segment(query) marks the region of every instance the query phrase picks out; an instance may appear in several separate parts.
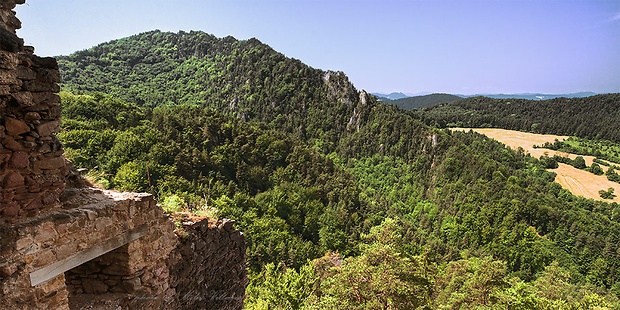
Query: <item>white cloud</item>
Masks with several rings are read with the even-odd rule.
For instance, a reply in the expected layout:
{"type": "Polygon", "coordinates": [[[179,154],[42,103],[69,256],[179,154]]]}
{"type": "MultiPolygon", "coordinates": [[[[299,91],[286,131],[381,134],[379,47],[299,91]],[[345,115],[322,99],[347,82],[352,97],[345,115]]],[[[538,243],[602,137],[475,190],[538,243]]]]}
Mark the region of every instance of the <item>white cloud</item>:
{"type": "Polygon", "coordinates": [[[610,21],[615,21],[620,20],[620,12],[616,13],[613,17],[608,20],[610,21]]]}

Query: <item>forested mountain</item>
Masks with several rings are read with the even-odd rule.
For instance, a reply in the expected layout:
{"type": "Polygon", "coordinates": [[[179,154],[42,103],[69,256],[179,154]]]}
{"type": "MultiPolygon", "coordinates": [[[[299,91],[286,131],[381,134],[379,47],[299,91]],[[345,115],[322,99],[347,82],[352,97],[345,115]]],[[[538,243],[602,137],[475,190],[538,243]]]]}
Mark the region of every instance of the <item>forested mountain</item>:
{"type": "Polygon", "coordinates": [[[614,93],[581,98],[561,98],[539,101],[520,99],[493,99],[485,97],[466,98],[458,101],[427,108],[417,113],[426,123],[440,127],[452,126],[461,127],[497,127],[507,129],[563,135],[572,135],[587,138],[595,138],[616,141],[620,141],[620,93],[614,93]]]}
{"type": "Polygon", "coordinates": [[[63,89],[79,93],[100,91],[145,107],[171,106],[187,104],[209,107],[247,121],[260,121],[280,130],[288,132],[303,140],[311,138],[322,139],[329,145],[335,143],[340,134],[349,129],[356,128],[364,114],[366,102],[375,99],[364,92],[358,93],[342,72],[327,72],[311,68],[297,60],[288,58],[255,39],[238,41],[231,37],[220,39],[202,32],[181,32],[177,34],[153,31],[114,41],[58,59],[61,72],[63,89]]]}
{"type": "Polygon", "coordinates": [[[394,100],[386,101],[386,103],[394,105],[407,110],[418,109],[432,106],[437,104],[453,102],[463,98],[458,96],[447,94],[438,94],[432,94],[421,96],[408,97],[394,100]]]}
{"type": "Polygon", "coordinates": [[[152,192],[164,203],[174,198],[197,211],[216,206],[220,216],[236,219],[238,228],[246,232],[251,279],[246,306],[251,308],[374,309],[389,304],[394,308],[427,307],[437,309],[488,307],[523,309],[550,308],[578,309],[593,306],[618,307],[620,256],[620,206],[576,197],[553,182],[554,176],[540,161],[475,133],[453,133],[428,126],[408,112],[376,101],[374,97],[354,89],[344,74],[313,69],[296,60],[289,59],[256,40],[221,39],[199,32],[173,34],[156,31],[114,41],[60,59],[65,90],[85,94],[62,93],[63,131],[60,135],[69,156],[77,166],[91,169],[91,176],[107,187],[152,192]]]}

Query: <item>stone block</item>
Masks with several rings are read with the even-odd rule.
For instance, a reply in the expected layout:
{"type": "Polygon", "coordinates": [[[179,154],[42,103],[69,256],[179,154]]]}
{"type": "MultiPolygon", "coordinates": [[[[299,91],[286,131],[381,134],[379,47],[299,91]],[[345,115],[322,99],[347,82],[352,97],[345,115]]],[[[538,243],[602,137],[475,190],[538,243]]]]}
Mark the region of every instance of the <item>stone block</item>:
{"type": "Polygon", "coordinates": [[[52,158],[44,158],[36,162],[35,163],[35,168],[43,170],[53,170],[58,169],[65,166],[65,162],[64,158],[60,157],[56,157],[52,158]]]}
{"type": "MultiPolygon", "coordinates": [[[[58,84],[54,83],[49,83],[48,81],[42,80],[41,80],[37,78],[37,79],[29,81],[24,81],[22,86],[22,90],[24,90],[34,92],[51,92],[55,93],[60,92],[60,88],[58,84]]],[[[0,79],[0,83],[2,82],[0,79]]]]}
{"type": "Polygon", "coordinates": [[[53,69],[58,70],[58,65],[56,59],[52,57],[41,57],[34,55],[32,55],[31,59],[33,68],[38,68],[53,69]]]}
{"type": "Polygon", "coordinates": [[[105,218],[97,218],[95,221],[95,229],[98,230],[103,230],[108,227],[113,225],[114,223],[111,218],[103,217],[105,218]]]}
{"type": "Polygon", "coordinates": [[[4,276],[5,277],[9,277],[14,274],[17,270],[18,269],[16,265],[13,264],[11,265],[0,267],[0,275],[4,276]]]}
{"type": "Polygon", "coordinates": [[[65,277],[63,273],[43,283],[36,285],[38,292],[37,296],[42,297],[49,296],[50,294],[66,289],[65,282],[65,277]]]}
{"type": "Polygon", "coordinates": [[[4,188],[13,188],[17,187],[24,186],[24,178],[21,174],[17,173],[19,172],[11,171],[4,177],[3,184],[4,188]]]}
{"type": "Polygon", "coordinates": [[[28,167],[30,162],[28,153],[24,152],[14,152],[11,157],[9,161],[9,167],[15,169],[22,169],[28,167]]]}
{"type": "Polygon", "coordinates": [[[11,70],[0,70],[0,85],[14,85],[19,83],[17,78],[15,72],[11,70]]]}
{"type": "Polygon", "coordinates": [[[47,206],[55,204],[57,201],[58,203],[59,195],[56,191],[46,191],[46,192],[42,194],[41,199],[42,203],[47,206]]]}
{"type": "Polygon", "coordinates": [[[10,203],[4,207],[3,215],[6,217],[14,217],[18,216],[21,208],[20,207],[17,203],[10,203]]]}
{"type": "Polygon", "coordinates": [[[134,278],[126,280],[121,283],[121,285],[124,291],[128,293],[133,293],[140,289],[141,285],[141,281],[139,277],[134,278]]]}
{"type": "MultiPolygon", "coordinates": [[[[36,79],[46,83],[53,84],[61,82],[60,73],[58,69],[56,64],[55,66],[55,68],[40,68],[35,70],[37,74],[37,75],[36,79]]],[[[50,59],[54,61],[54,64],[56,63],[56,60],[53,58],[50,59]]]]}
{"type": "Polygon", "coordinates": [[[129,273],[129,267],[126,265],[121,265],[120,262],[118,263],[110,266],[102,270],[103,273],[109,275],[117,275],[121,276],[130,274],[129,273]]]}
{"type": "Polygon", "coordinates": [[[0,69],[3,69],[12,70],[16,69],[18,64],[19,64],[19,60],[16,54],[14,53],[9,52],[1,50],[0,51],[0,69]]]}
{"type": "Polygon", "coordinates": [[[15,8],[16,7],[16,3],[13,1],[9,1],[3,0],[1,1],[0,2],[0,9],[11,10],[15,8]]]}
{"type": "Polygon", "coordinates": [[[7,149],[9,149],[15,151],[22,150],[23,148],[23,146],[13,138],[11,137],[6,137],[2,139],[2,145],[7,149]]]}
{"type": "MultiPolygon", "coordinates": [[[[59,96],[57,94],[46,92],[42,92],[40,93],[33,93],[33,99],[36,104],[39,104],[43,106],[42,110],[49,108],[49,106],[55,105],[59,104],[61,100],[59,96]]],[[[31,110],[33,109],[28,109],[31,110]]]]}
{"type": "Polygon", "coordinates": [[[0,10],[0,18],[4,23],[6,28],[11,31],[14,31],[21,28],[21,21],[15,16],[15,12],[10,10],[0,10]]]}
{"type": "Polygon", "coordinates": [[[12,32],[0,27],[0,49],[2,49],[11,52],[18,52],[23,46],[23,40],[19,38],[16,34],[12,32]]]}
{"type": "Polygon", "coordinates": [[[37,242],[43,242],[48,241],[54,239],[57,235],[54,225],[52,222],[47,222],[37,227],[36,232],[34,236],[34,240],[37,242]]]}
{"type": "Polygon", "coordinates": [[[36,130],[40,137],[50,136],[52,133],[57,132],[60,130],[60,126],[61,122],[58,120],[54,121],[52,121],[41,124],[36,126],[36,130]]]}
{"type": "Polygon", "coordinates": [[[57,260],[61,260],[66,258],[76,253],[77,248],[75,244],[73,243],[67,243],[59,246],[56,250],[56,258],[57,260]]]}
{"type": "Polygon", "coordinates": [[[14,99],[20,106],[25,107],[32,106],[34,103],[32,93],[28,92],[22,92],[24,91],[16,93],[11,94],[11,95],[14,99]]]}
{"type": "Polygon", "coordinates": [[[36,112],[27,112],[24,117],[25,120],[27,121],[40,120],[41,118],[40,114],[36,112]]]}
{"type": "Polygon", "coordinates": [[[26,66],[22,65],[16,67],[16,69],[15,73],[17,78],[23,80],[34,80],[36,77],[36,72],[26,66]]]}
{"type": "Polygon", "coordinates": [[[56,257],[51,249],[46,249],[42,251],[38,253],[37,252],[36,258],[34,262],[34,269],[46,266],[56,261],[56,257]]]}
{"type": "Polygon", "coordinates": [[[24,121],[12,118],[6,118],[4,128],[5,126],[6,133],[11,136],[16,136],[25,133],[30,132],[30,128],[24,121]]]}
{"type": "Polygon", "coordinates": [[[39,210],[44,208],[44,206],[40,198],[35,198],[30,202],[28,203],[24,209],[27,210],[39,210]]]}

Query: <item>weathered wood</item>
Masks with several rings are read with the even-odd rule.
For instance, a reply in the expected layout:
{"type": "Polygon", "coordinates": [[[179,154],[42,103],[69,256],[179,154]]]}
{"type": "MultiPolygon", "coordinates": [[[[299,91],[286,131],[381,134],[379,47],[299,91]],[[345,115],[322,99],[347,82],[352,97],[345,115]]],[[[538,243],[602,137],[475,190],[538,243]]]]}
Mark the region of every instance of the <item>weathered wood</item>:
{"type": "Polygon", "coordinates": [[[30,273],[30,277],[31,285],[34,286],[51,279],[86,262],[103,255],[137,239],[147,234],[148,228],[146,224],[145,224],[122,235],[110,239],[91,248],[82,251],[55,263],[30,273]]]}

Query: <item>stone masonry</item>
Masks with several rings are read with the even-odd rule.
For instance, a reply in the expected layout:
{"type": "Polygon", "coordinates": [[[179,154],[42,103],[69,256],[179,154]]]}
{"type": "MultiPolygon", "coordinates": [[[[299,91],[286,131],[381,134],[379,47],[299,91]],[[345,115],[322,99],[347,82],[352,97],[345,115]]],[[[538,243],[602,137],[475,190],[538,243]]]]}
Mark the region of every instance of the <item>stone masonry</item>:
{"type": "Polygon", "coordinates": [[[245,287],[248,281],[245,265],[245,239],[241,232],[233,228],[233,221],[224,219],[219,221],[204,220],[184,226],[184,230],[186,235],[180,239],[179,245],[171,255],[171,269],[170,286],[175,289],[175,295],[171,303],[166,305],[166,309],[215,309],[230,310],[243,308],[243,302],[245,295],[245,287]]]}
{"type": "Polygon", "coordinates": [[[232,221],[201,219],[186,224],[180,238],[174,232],[175,225],[150,194],[122,193],[87,187],[71,163],[64,158],[61,144],[54,134],[60,130],[59,70],[55,58],[41,58],[34,55],[34,48],[25,46],[15,31],[22,26],[12,9],[26,0],[0,0],[0,309],[242,309],[247,276],[245,266],[245,241],[242,233],[232,228],[232,221]]]}
{"type": "Polygon", "coordinates": [[[168,258],[178,242],[173,230],[173,224],[150,194],[122,193],[92,189],[70,189],[65,192],[66,209],[29,219],[2,230],[2,250],[0,254],[0,309],[68,309],[71,296],[79,293],[100,294],[108,292],[110,288],[118,287],[114,292],[129,293],[123,297],[127,305],[133,305],[135,309],[144,307],[155,309],[161,306],[166,298],[170,299],[175,294],[168,286],[169,265],[168,258]],[[31,274],[60,261],[71,259],[111,238],[125,234],[140,227],[145,227],[147,233],[138,239],[67,272],[69,282],[63,272],[50,280],[34,285],[31,274]],[[98,264],[102,267],[93,268],[92,264],[98,264]],[[77,279],[82,280],[76,284],[77,279]]]}
{"type": "Polygon", "coordinates": [[[15,30],[21,28],[21,23],[12,10],[17,4],[23,4],[25,0],[0,0],[0,186],[0,221],[13,221],[17,218],[35,215],[42,210],[59,208],[59,197],[64,188],[64,179],[69,173],[69,168],[64,158],[61,144],[53,134],[60,130],[60,97],[56,94],[59,90],[60,75],[55,58],[41,58],[33,54],[35,48],[23,45],[23,40],[17,37],[15,30]]]}

